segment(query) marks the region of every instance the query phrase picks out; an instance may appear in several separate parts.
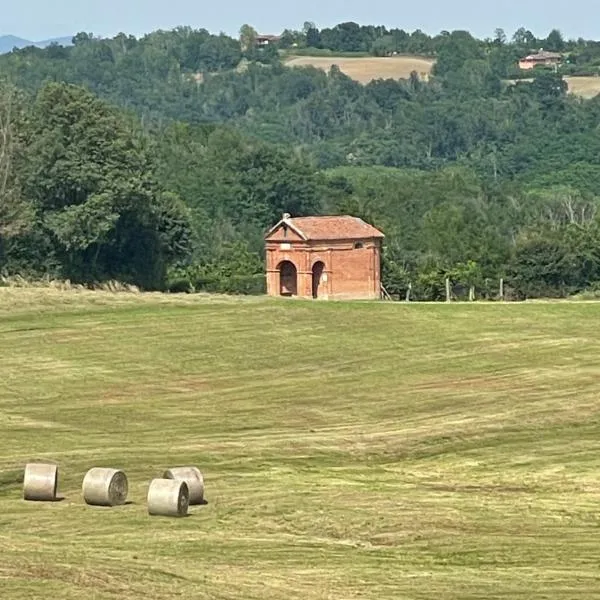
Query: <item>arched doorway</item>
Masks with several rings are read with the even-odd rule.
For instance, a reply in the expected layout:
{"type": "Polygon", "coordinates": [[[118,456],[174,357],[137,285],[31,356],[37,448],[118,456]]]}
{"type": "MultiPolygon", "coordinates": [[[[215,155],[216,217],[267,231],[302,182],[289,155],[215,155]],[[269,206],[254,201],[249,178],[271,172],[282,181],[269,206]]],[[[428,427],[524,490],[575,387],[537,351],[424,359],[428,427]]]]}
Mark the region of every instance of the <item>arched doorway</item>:
{"type": "Polygon", "coordinates": [[[319,290],[322,280],[322,278],[325,267],[324,262],[319,261],[314,264],[312,271],[312,295],[315,299],[319,297],[319,290]]]}
{"type": "Polygon", "coordinates": [[[280,275],[280,296],[297,296],[297,270],[294,264],[289,261],[283,261],[278,268],[280,275]]]}

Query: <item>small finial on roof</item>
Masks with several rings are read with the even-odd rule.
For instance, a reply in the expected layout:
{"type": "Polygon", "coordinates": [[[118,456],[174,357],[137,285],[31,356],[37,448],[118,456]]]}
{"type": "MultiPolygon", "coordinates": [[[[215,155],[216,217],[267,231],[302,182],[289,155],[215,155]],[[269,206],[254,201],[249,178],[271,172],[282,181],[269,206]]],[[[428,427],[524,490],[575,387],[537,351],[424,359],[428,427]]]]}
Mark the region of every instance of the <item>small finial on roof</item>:
{"type": "Polygon", "coordinates": [[[292,216],[288,213],[283,213],[283,215],[282,219],[285,221],[290,219],[291,217],[292,216]]]}

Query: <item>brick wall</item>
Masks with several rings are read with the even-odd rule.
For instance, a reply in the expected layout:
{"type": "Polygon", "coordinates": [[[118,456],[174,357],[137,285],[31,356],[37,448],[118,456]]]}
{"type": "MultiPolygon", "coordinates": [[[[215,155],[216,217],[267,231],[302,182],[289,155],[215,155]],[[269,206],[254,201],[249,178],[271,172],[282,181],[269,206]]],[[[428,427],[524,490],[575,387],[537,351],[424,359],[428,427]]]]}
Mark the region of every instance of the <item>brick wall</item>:
{"type": "Polygon", "coordinates": [[[355,248],[356,241],[335,241],[324,243],[307,242],[292,238],[287,240],[269,240],[266,245],[267,281],[267,294],[274,296],[280,296],[280,286],[279,265],[284,261],[289,261],[295,265],[297,272],[297,290],[298,296],[311,298],[313,294],[313,268],[316,263],[322,262],[324,266],[318,285],[318,298],[353,299],[378,299],[380,295],[380,276],[381,244],[380,240],[361,240],[362,248],[355,248]]]}

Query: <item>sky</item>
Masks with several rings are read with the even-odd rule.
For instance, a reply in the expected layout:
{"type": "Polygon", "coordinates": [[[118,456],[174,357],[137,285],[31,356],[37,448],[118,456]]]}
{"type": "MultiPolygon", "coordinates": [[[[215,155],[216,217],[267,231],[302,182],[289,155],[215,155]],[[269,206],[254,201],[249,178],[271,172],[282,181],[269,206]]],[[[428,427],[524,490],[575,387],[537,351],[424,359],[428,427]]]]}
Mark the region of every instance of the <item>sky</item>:
{"type": "Polygon", "coordinates": [[[568,38],[600,39],[600,2],[596,0],[579,0],[574,11],[563,0],[428,0],[421,2],[394,0],[306,0],[295,2],[283,0],[118,0],[19,0],[15,2],[5,2],[0,21],[0,35],[12,34],[33,41],[40,41],[48,38],[68,36],[83,31],[99,36],[112,36],[120,32],[139,36],[157,29],[168,29],[181,25],[207,29],[214,33],[224,32],[235,37],[243,23],[250,23],[261,33],[280,33],[284,28],[301,29],[304,21],[311,21],[321,28],[347,21],[354,21],[360,24],[378,24],[410,30],[421,29],[429,34],[436,34],[443,30],[466,29],[478,37],[492,37],[496,28],[503,28],[509,36],[522,25],[538,36],[543,38],[555,27],[568,38]]]}

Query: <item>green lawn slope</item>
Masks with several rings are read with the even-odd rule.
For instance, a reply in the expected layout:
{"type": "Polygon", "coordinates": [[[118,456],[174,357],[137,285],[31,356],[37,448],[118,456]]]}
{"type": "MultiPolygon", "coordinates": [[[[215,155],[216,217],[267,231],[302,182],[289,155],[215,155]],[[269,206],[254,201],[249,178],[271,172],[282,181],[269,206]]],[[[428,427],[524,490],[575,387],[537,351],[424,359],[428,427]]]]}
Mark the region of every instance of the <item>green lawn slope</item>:
{"type": "Polygon", "coordinates": [[[500,305],[364,303],[329,303],[17,289],[0,289],[0,374],[0,596],[4,599],[58,598],[69,599],[366,599],[597,598],[600,581],[600,418],[600,311],[597,303],[551,303],[500,305]],[[197,464],[205,474],[207,506],[191,508],[191,517],[179,520],[148,517],[145,502],[148,483],[168,466],[197,464]],[[86,507],[81,498],[82,477],[91,466],[123,467],[129,476],[131,504],[113,509],[86,507]],[[60,463],[62,503],[24,503],[20,480],[25,462],[49,459],[60,463]]]}

